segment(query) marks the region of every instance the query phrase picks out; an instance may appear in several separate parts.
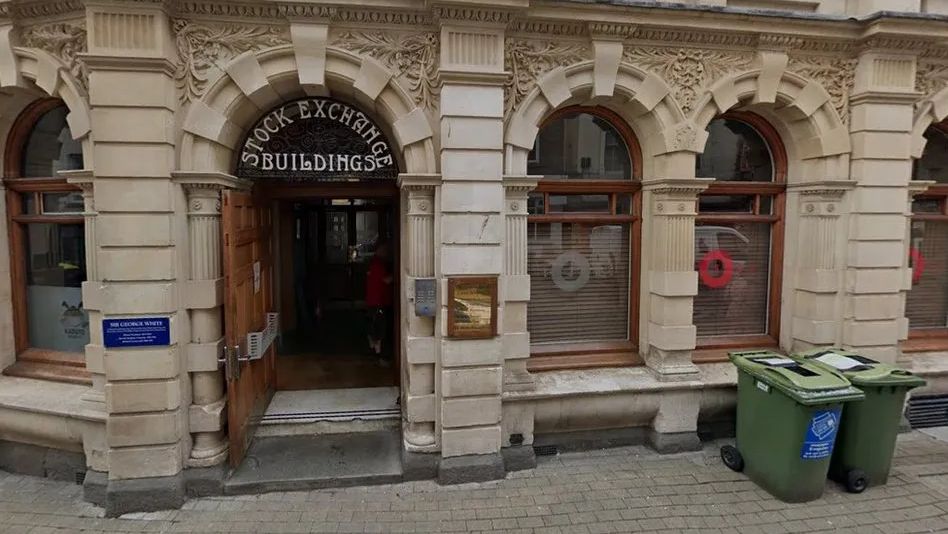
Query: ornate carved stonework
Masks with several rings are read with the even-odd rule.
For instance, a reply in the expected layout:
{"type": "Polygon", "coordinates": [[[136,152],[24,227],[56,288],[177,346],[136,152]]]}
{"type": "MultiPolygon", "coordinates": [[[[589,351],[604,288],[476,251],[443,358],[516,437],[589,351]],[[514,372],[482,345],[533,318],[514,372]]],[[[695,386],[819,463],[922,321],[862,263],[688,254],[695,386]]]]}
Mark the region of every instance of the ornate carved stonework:
{"type": "Polygon", "coordinates": [[[631,64],[656,73],[668,83],[675,98],[686,115],[691,113],[699,95],[716,81],[730,73],[750,69],[754,59],[754,54],[750,52],[737,52],[683,48],[659,48],[627,47],[623,55],[623,60],[631,64]]]}
{"type": "Polygon", "coordinates": [[[917,66],[915,84],[915,90],[923,94],[922,100],[930,98],[948,86],[948,63],[941,61],[933,61],[920,59],[917,66]]]}
{"type": "Polygon", "coordinates": [[[175,20],[173,24],[178,52],[179,60],[175,75],[181,101],[186,102],[200,99],[206,90],[210,71],[215,68],[222,70],[229,61],[245,51],[262,49],[289,43],[290,39],[287,27],[231,24],[205,24],[193,21],[175,20]]]}
{"type": "Polygon", "coordinates": [[[820,83],[829,94],[831,101],[844,125],[849,123],[849,100],[854,84],[856,67],[858,60],[832,57],[803,56],[805,57],[791,57],[788,64],[788,70],[820,83]]]}
{"type": "Polygon", "coordinates": [[[543,75],[558,66],[566,66],[590,59],[590,50],[586,44],[548,42],[517,39],[505,39],[504,69],[511,74],[505,85],[505,117],[512,112],[543,75]]]}
{"type": "Polygon", "coordinates": [[[416,103],[426,109],[434,108],[440,91],[440,82],[437,74],[440,56],[439,35],[434,32],[402,33],[373,33],[357,31],[345,31],[330,41],[332,45],[360,54],[372,56],[390,68],[396,76],[404,79],[416,103]]]}
{"type": "Polygon", "coordinates": [[[43,50],[60,59],[65,65],[68,70],[85,91],[88,87],[88,72],[85,64],[77,55],[87,51],[87,34],[84,19],[71,22],[55,23],[27,27],[22,30],[22,41],[24,46],[43,50]]]}

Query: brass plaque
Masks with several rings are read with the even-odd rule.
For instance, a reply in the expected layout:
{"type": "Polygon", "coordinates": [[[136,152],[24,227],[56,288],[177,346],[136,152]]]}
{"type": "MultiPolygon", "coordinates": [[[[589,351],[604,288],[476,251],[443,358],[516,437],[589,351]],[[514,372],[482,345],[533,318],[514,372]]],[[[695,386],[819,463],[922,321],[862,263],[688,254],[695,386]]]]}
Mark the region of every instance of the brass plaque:
{"type": "Polygon", "coordinates": [[[460,277],[448,279],[448,338],[483,339],[497,336],[497,277],[460,277]]]}

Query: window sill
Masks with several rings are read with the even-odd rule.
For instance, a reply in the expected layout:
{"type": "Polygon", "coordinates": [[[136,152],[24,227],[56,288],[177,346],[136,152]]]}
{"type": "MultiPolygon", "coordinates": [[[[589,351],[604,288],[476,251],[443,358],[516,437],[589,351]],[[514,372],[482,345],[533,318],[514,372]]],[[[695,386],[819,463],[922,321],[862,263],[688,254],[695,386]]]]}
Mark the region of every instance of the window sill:
{"type": "Polygon", "coordinates": [[[637,352],[633,344],[626,342],[617,343],[579,344],[561,344],[538,346],[532,347],[531,356],[527,361],[527,370],[531,372],[542,372],[581,369],[589,369],[609,367],[630,367],[643,365],[644,361],[637,352]]]}
{"type": "Polygon", "coordinates": [[[718,363],[730,361],[727,353],[740,350],[769,350],[782,354],[786,354],[775,340],[767,335],[762,336],[742,336],[699,339],[696,349],[692,352],[692,362],[696,364],[718,363]]]}
{"type": "Polygon", "coordinates": [[[948,337],[938,337],[914,336],[910,333],[909,339],[905,340],[900,343],[900,348],[903,353],[908,354],[944,351],[948,351],[948,337]]]}
{"type": "Polygon", "coordinates": [[[3,370],[3,375],[15,377],[88,386],[92,384],[91,375],[85,367],[84,355],[29,349],[20,355],[17,362],[3,370]]]}

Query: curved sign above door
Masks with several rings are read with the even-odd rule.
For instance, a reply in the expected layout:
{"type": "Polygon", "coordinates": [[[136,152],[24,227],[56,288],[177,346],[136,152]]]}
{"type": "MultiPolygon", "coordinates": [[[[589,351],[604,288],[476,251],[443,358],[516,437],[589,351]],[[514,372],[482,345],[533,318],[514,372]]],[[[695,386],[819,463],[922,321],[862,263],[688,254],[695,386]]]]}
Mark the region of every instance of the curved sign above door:
{"type": "Polygon", "coordinates": [[[281,105],[263,116],[252,128],[241,146],[236,173],[238,177],[252,179],[273,179],[292,182],[355,181],[370,179],[391,179],[397,176],[398,168],[391,145],[383,132],[365,113],[346,103],[329,98],[316,97],[296,100],[281,105]]]}

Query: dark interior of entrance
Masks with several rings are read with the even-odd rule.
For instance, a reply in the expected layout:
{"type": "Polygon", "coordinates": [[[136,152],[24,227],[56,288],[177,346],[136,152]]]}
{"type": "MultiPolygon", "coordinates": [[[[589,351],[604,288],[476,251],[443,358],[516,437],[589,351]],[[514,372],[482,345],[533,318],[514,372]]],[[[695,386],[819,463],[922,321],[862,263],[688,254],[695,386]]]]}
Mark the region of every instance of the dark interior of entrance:
{"type": "Polygon", "coordinates": [[[395,318],[392,312],[384,318],[387,344],[381,348],[388,361],[382,363],[370,346],[369,337],[371,324],[366,303],[366,284],[369,267],[380,243],[387,243],[390,253],[385,262],[394,279],[389,287],[393,301],[397,301],[397,278],[395,274],[397,214],[391,198],[338,198],[301,201],[284,201],[279,203],[278,245],[279,257],[279,294],[282,336],[278,343],[277,372],[277,390],[385,387],[397,385],[395,361],[395,318]]]}

